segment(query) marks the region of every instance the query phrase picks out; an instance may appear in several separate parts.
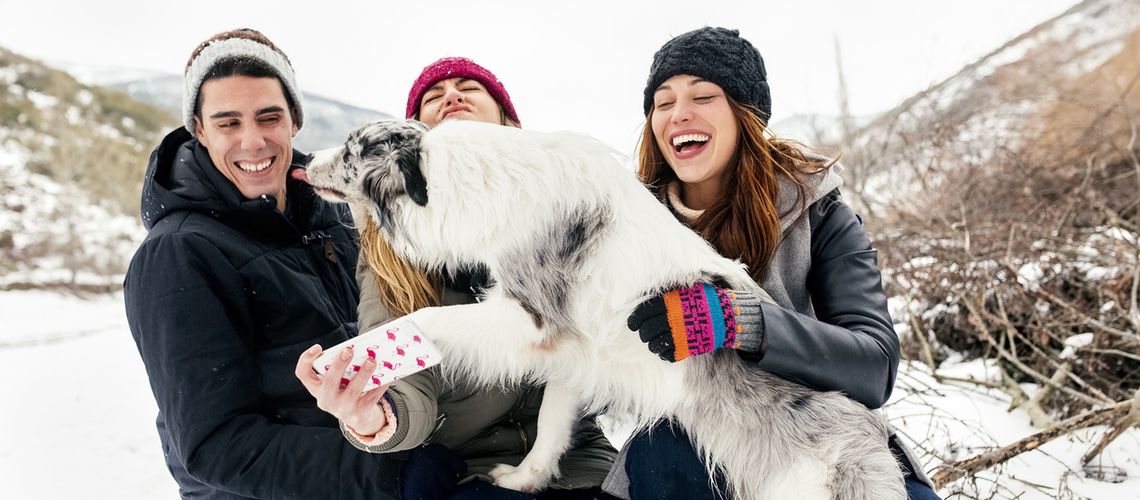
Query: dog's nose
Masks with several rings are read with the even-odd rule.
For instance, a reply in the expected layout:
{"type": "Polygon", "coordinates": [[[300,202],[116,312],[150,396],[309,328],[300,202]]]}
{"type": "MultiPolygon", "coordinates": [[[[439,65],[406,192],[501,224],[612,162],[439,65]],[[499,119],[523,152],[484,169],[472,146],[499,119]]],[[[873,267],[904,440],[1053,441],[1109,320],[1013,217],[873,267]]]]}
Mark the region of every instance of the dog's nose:
{"type": "Polygon", "coordinates": [[[309,154],[300,154],[298,155],[295,151],[295,163],[303,166],[307,167],[313,159],[315,155],[309,154]]]}

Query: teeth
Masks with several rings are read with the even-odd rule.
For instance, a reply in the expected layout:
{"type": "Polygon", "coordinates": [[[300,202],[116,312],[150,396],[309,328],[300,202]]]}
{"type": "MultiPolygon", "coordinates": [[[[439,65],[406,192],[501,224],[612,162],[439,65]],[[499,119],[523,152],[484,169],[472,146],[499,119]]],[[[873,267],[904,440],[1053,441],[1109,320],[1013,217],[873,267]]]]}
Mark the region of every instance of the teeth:
{"type": "Polygon", "coordinates": [[[674,146],[679,146],[682,144],[689,142],[707,142],[710,138],[710,136],[703,134],[685,134],[674,137],[672,141],[674,146]]]}
{"type": "Polygon", "coordinates": [[[258,172],[263,170],[269,167],[272,163],[272,159],[267,159],[263,161],[255,164],[246,162],[236,162],[237,166],[244,171],[249,172],[258,172]]]}

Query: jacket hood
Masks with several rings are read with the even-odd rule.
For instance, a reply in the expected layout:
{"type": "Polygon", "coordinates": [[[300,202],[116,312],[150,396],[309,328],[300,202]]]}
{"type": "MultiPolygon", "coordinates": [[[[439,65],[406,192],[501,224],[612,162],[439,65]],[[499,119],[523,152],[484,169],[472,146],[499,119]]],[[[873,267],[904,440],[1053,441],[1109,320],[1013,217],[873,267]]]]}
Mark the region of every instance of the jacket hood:
{"type": "Polygon", "coordinates": [[[839,162],[815,153],[809,152],[806,155],[808,159],[819,161],[825,164],[832,164],[829,168],[816,174],[804,177],[803,180],[806,186],[807,199],[801,203],[797,200],[798,191],[792,181],[782,176],[779,179],[780,186],[777,203],[777,211],[780,215],[780,220],[781,231],[786,232],[788,228],[803,216],[811,205],[823,198],[832,191],[842,186],[843,180],[840,174],[844,168],[839,162]]]}
{"type": "MultiPolygon", "coordinates": [[[[264,195],[256,199],[247,199],[213,164],[205,147],[182,127],[169,133],[151,154],[145,174],[140,210],[140,215],[144,226],[149,230],[164,217],[172,213],[183,211],[194,211],[207,213],[215,217],[262,217],[275,214],[277,201],[274,196],[264,195]]],[[[314,195],[310,187],[287,176],[286,184],[290,203],[297,202],[311,205],[314,195]]],[[[302,167],[296,163],[305,156],[294,149],[293,154],[294,162],[290,169],[302,167]]]]}
{"type": "MultiPolygon", "coordinates": [[[[831,166],[815,174],[803,176],[801,180],[805,186],[806,200],[799,200],[799,189],[794,182],[782,175],[778,176],[779,190],[776,208],[780,218],[780,231],[786,233],[790,227],[803,217],[811,206],[834,190],[842,186],[843,181],[840,175],[844,166],[829,158],[807,151],[808,158],[831,166]]],[[[679,196],[680,181],[674,180],[662,193],[662,200],[683,220],[691,222],[702,213],[683,206],[679,196]]]]}

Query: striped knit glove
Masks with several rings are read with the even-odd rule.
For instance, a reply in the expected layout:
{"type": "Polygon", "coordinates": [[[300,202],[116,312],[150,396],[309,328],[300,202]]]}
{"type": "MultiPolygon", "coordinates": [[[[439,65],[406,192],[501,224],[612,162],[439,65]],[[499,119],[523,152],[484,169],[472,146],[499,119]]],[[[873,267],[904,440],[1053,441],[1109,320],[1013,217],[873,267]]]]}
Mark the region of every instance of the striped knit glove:
{"type": "Polygon", "coordinates": [[[647,300],[639,305],[629,317],[627,323],[630,330],[637,330],[642,341],[647,343],[650,350],[666,361],[674,362],[722,348],[733,348],[749,354],[754,360],[762,357],[767,346],[760,298],[754,293],[737,291],[700,283],[673,290],[647,300]]]}

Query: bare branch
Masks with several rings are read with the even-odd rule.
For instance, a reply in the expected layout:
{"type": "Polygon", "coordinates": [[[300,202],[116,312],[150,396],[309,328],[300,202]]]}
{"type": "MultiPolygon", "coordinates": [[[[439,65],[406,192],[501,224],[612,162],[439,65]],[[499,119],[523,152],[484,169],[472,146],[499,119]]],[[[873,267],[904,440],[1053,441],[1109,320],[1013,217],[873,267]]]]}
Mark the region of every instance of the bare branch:
{"type": "Polygon", "coordinates": [[[1005,446],[961,461],[940,466],[931,477],[936,489],[965,476],[1001,464],[1018,455],[1035,449],[1056,438],[1084,428],[1105,424],[1127,415],[1133,405],[1132,401],[1124,401],[1105,408],[1094,410],[1072,417],[1044,430],[1005,446]]]}
{"type": "Polygon", "coordinates": [[[1030,367],[1013,356],[997,343],[989,333],[978,309],[964,296],[960,296],[961,302],[968,307],[970,320],[978,330],[979,336],[993,347],[1001,358],[1005,359],[1024,373],[1036,379],[1041,384],[1050,385],[1075,398],[1094,406],[1113,402],[1095,398],[1088,395],[1064,386],[1051,384],[1051,379],[1030,367]]]}

